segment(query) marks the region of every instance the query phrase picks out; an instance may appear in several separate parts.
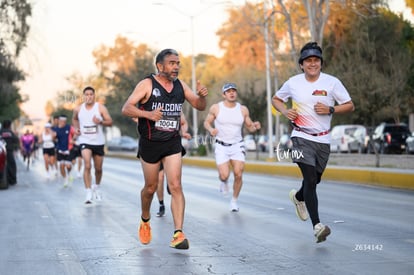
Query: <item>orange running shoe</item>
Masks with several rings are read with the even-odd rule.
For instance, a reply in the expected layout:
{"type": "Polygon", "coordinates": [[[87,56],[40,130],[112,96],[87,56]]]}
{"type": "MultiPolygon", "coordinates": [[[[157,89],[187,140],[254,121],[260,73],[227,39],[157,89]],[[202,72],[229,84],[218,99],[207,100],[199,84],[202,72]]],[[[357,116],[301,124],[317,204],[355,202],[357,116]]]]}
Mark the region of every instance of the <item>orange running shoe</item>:
{"type": "Polygon", "coordinates": [[[170,247],[178,249],[189,249],[189,242],[187,238],[185,237],[184,233],[179,231],[180,232],[175,233],[170,244],[170,247]]]}
{"type": "Polygon", "coordinates": [[[139,238],[142,244],[147,245],[145,244],[149,244],[152,238],[150,223],[149,221],[147,222],[143,222],[141,219],[138,235],[139,233],[139,238]]]}

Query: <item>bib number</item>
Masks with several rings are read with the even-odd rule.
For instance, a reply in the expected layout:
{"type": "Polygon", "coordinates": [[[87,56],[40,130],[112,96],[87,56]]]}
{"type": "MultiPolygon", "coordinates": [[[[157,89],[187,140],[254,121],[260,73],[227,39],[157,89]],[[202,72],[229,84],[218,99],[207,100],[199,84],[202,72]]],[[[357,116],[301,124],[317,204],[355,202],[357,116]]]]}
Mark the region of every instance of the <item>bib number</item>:
{"type": "Polygon", "coordinates": [[[54,147],[54,143],[51,141],[45,141],[43,145],[44,148],[53,148],[54,147]]]}
{"type": "Polygon", "coordinates": [[[84,134],[96,134],[97,132],[97,126],[95,125],[91,125],[93,126],[84,126],[83,131],[84,134]]]}
{"type": "Polygon", "coordinates": [[[171,132],[177,130],[178,130],[178,125],[179,125],[177,120],[174,120],[174,118],[165,118],[160,120],[155,123],[155,127],[157,130],[171,132]]]}

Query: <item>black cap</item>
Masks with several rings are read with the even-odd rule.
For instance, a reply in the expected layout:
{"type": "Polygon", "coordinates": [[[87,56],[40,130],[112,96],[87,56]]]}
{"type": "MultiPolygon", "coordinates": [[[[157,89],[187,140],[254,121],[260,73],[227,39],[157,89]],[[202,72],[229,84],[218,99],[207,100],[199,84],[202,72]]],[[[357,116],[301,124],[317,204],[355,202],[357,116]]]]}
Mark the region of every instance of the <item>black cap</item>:
{"type": "Polygon", "coordinates": [[[299,64],[303,64],[303,61],[308,58],[311,57],[315,57],[319,58],[323,63],[322,51],[321,47],[315,42],[309,42],[302,48],[300,52],[300,56],[298,62],[299,64]]]}

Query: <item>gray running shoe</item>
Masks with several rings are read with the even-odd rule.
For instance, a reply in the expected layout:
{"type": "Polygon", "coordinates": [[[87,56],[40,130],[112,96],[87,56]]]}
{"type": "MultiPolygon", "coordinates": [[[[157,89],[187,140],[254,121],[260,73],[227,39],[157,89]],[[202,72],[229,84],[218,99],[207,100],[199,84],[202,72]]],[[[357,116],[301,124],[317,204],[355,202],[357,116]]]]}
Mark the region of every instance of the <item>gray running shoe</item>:
{"type": "Polygon", "coordinates": [[[303,221],[305,221],[308,219],[308,215],[305,203],[304,201],[298,201],[295,196],[297,192],[295,189],[292,189],[289,194],[290,199],[293,203],[295,206],[297,216],[303,221]]]}
{"type": "Polygon", "coordinates": [[[325,225],[321,224],[323,223],[319,223],[314,226],[314,234],[316,238],[316,243],[319,243],[325,241],[328,235],[330,235],[331,231],[329,227],[325,225]]]}

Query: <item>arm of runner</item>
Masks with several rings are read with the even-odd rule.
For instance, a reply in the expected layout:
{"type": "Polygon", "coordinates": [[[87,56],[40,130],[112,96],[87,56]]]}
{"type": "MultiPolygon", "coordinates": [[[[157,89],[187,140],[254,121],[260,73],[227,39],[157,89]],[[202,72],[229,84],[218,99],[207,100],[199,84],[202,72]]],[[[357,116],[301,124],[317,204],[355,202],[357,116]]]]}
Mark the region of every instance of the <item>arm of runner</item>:
{"type": "Polygon", "coordinates": [[[192,90],[186,83],[180,80],[182,84],[184,91],[184,95],[186,99],[192,106],[198,110],[202,111],[205,110],[207,104],[206,99],[207,94],[208,96],[208,90],[205,86],[201,84],[199,80],[198,79],[195,94],[192,90]]]}
{"type": "Polygon", "coordinates": [[[182,137],[187,139],[191,139],[191,135],[188,132],[188,123],[184,114],[182,113],[181,112],[180,123],[181,131],[181,135],[182,137]]]}
{"type": "Polygon", "coordinates": [[[112,126],[113,121],[107,109],[103,104],[99,104],[99,110],[102,117],[102,119],[100,123],[104,126],[112,126]]]}
{"type": "Polygon", "coordinates": [[[208,113],[204,121],[204,125],[205,129],[209,132],[211,136],[216,136],[218,132],[219,131],[212,126],[212,125],[216,117],[218,110],[218,106],[217,104],[213,104],[210,108],[208,113]]]}
{"type": "Polygon", "coordinates": [[[134,118],[140,117],[149,119],[155,121],[161,120],[163,114],[161,108],[150,111],[141,110],[136,107],[138,103],[143,103],[147,101],[151,95],[152,85],[151,79],[147,78],[139,82],[136,86],[134,90],[128,98],[124,104],[122,108],[122,115],[134,118]]]}
{"type": "Polygon", "coordinates": [[[244,119],[244,124],[248,131],[252,133],[253,132],[257,132],[255,131],[260,130],[261,126],[260,122],[256,121],[254,123],[250,117],[248,108],[246,106],[242,105],[241,108],[244,119]]]}
{"type": "Polygon", "coordinates": [[[298,114],[296,109],[288,109],[282,99],[278,98],[277,96],[273,96],[272,100],[272,104],[276,109],[277,110],[291,121],[293,121],[297,118],[298,114]]]}
{"type": "Polygon", "coordinates": [[[72,121],[72,126],[74,127],[76,135],[80,135],[81,134],[80,129],[79,119],[78,116],[80,108],[80,106],[78,106],[73,110],[72,121]]]}

